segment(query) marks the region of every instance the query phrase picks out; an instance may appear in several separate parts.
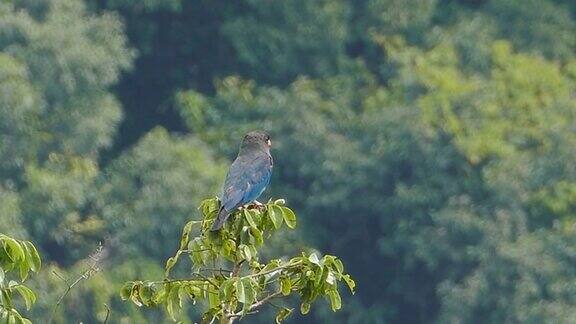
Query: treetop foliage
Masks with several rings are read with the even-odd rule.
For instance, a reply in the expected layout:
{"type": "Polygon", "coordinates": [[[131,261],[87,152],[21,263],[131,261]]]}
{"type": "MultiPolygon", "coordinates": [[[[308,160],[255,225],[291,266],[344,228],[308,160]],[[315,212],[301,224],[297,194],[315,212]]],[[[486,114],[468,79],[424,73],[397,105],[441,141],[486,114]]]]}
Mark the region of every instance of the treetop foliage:
{"type": "MultiPolygon", "coordinates": [[[[177,320],[184,301],[189,300],[194,304],[201,301],[208,305],[202,316],[202,323],[211,323],[218,319],[222,323],[231,323],[237,319],[256,312],[276,298],[298,294],[300,298],[300,312],[307,315],[313,302],[319,297],[325,297],[330,303],[332,310],[337,311],[342,307],[338,284],[343,281],[354,294],[355,282],[344,270],[343,264],[336,256],[326,255],[320,258],[316,253],[304,253],[300,256],[289,259],[275,259],[262,263],[258,251],[275,232],[285,226],[290,229],[296,228],[296,216],[292,210],[284,206],[284,200],[269,201],[266,205],[252,205],[234,212],[221,230],[212,233],[210,229],[218,213],[219,203],[217,198],[203,200],[199,209],[203,216],[202,220],[189,221],[184,227],[178,250],[175,255],[167,260],[165,268],[165,278],[161,281],[128,281],[121,289],[121,298],[130,301],[139,306],[164,306],[173,320],[177,320]],[[171,278],[171,270],[187,255],[192,273],[186,278],[171,278]]],[[[291,313],[292,309],[271,304],[278,309],[275,322],[280,323],[291,313]]]]}

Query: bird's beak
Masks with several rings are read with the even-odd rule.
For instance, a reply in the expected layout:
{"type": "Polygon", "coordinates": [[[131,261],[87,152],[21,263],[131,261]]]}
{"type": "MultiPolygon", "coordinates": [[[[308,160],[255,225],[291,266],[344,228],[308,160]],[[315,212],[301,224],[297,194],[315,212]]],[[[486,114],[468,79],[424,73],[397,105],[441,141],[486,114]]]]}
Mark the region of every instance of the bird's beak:
{"type": "Polygon", "coordinates": [[[271,141],[269,138],[266,143],[267,143],[268,147],[271,147],[271,141]]]}

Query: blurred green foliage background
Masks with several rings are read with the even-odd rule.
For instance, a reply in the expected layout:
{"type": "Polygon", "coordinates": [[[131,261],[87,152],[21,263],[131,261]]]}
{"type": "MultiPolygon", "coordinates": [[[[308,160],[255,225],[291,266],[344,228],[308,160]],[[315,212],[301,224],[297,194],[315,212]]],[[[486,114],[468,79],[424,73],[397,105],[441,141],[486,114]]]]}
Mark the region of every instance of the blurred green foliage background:
{"type": "MultiPolygon", "coordinates": [[[[113,323],[156,323],[169,321],[163,310],[145,311],[120,301],[118,290],[124,281],[140,277],[162,277],[164,260],[177,249],[179,233],[185,221],[198,216],[196,209],[201,199],[216,195],[243,134],[252,129],[268,129],[272,135],[276,170],[267,197],[284,197],[300,217],[297,237],[284,237],[270,253],[286,253],[307,246],[341,257],[357,284],[357,295],[345,298],[343,311],[332,313],[328,307],[315,307],[307,318],[291,317],[290,323],[575,323],[576,313],[576,2],[569,0],[209,0],[0,0],[0,232],[34,242],[43,257],[44,269],[28,283],[38,292],[38,302],[27,317],[43,323],[65,287],[53,272],[72,278],[81,273],[89,255],[103,242],[104,248],[100,272],[72,291],[55,316],[57,323],[103,322],[108,304],[113,323]]],[[[269,323],[268,316],[256,316],[250,323],[269,323]]],[[[191,324],[197,317],[197,310],[188,309],[191,324]]]]}

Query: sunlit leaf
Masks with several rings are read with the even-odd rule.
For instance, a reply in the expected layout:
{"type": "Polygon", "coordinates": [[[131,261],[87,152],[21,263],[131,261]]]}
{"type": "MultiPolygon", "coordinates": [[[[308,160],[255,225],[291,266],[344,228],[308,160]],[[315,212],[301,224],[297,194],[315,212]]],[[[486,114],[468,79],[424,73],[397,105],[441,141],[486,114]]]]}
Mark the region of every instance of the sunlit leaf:
{"type": "Polygon", "coordinates": [[[218,306],[220,303],[219,294],[219,290],[211,284],[207,283],[205,288],[208,292],[208,296],[209,304],[210,308],[214,308],[218,306]]]}
{"type": "Polygon", "coordinates": [[[339,310],[341,307],[341,299],[339,294],[337,290],[329,290],[327,293],[329,297],[331,305],[332,310],[335,311],[339,310]]]}
{"type": "Polygon", "coordinates": [[[355,287],[356,285],[354,280],[347,274],[342,276],[342,279],[345,281],[349,288],[353,295],[355,292],[355,287]]]}
{"type": "Polygon", "coordinates": [[[41,269],[41,260],[38,252],[36,248],[31,242],[25,241],[24,244],[26,248],[28,256],[31,262],[30,267],[32,271],[37,272],[41,269]]]}
{"type": "Polygon", "coordinates": [[[273,224],[275,229],[279,229],[281,226],[283,221],[282,210],[280,206],[272,205],[268,207],[268,214],[273,224]]]}
{"type": "Polygon", "coordinates": [[[253,285],[252,280],[249,278],[244,278],[241,280],[243,283],[244,293],[244,297],[243,314],[246,314],[249,309],[249,306],[254,302],[256,295],[253,285]]]}
{"type": "Polygon", "coordinates": [[[173,268],[177,261],[177,260],[179,253],[177,253],[177,256],[168,258],[166,262],[165,271],[165,276],[168,277],[172,268],[173,268]]]}
{"type": "Polygon", "coordinates": [[[239,302],[242,303],[246,303],[246,297],[244,284],[242,280],[236,280],[235,285],[236,292],[236,296],[239,302]]]}
{"type": "Polygon", "coordinates": [[[263,243],[263,237],[262,233],[258,228],[254,226],[255,227],[250,227],[250,232],[252,236],[255,240],[255,244],[259,246],[261,246],[263,243]]]}
{"type": "Polygon", "coordinates": [[[246,209],[244,209],[243,213],[246,220],[251,227],[257,227],[257,225],[252,216],[252,214],[250,210],[246,209]]]}
{"type": "Polygon", "coordinates": [[[293,309],[283,308],[278,311],[278,312],[275,319],[276,323],[276,324],[280,324],[292,313],[293,309]]]}
{"type": "Polygon", "coordinates": [[[312,263],[316,265],[320,265],[320,262],[317,255],[314,253],[312,253],[308,258],[308,260],[312,263]]]}
{"type": "Polygon", "coordinates": [[[310,305],[311,307],[310,303],[305,302],[301,304],[300,308],[301,314],[306,315],[310,310],[310,305]]]}
{"type": "Polygon", "coordinates": [[[280,280],[281,291],[284,296],[286,296],[290,294],[291,290],[291,281],[289,277],[281,277],[280,280]]]}
{"type": "Polygon", "coordinates": [[[31,306],[35,303],[36,299],[36,296],[32,290],[25,286],[21,285],[17,285],[15,288],[16,290],[21,296],[24,299],[27,311],[28,310],[30,310],[31,306]]]}
{"type": "Polygon", "coordinates": [[[296,221],[296,217],[293,211],[290,209],[286,207],[281,207],[283,218],[286,224],[289,228],[293,229],[295,228],[297,223],[296,221]]]}
{"type": "Polygon", "coordinates": [[[120,297],[121,295],[122,300],[126,300],[130,298],[132,292],[133,282],[126,282],[122,287],[120,291],[120,297]]]}

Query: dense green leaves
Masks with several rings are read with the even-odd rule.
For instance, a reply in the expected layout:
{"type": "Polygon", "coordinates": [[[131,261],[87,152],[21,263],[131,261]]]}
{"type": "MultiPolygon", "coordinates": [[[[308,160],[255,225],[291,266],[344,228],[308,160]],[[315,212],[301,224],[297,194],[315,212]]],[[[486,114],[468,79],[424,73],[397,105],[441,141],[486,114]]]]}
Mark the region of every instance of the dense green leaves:
{"type": "MultiPolygon", "coordinates": [[[[218,199],[208,199],[203,201],[199,209],[203,216],[203,221],[190,221],[184,227],[179,249],[174,257],[169,258],[166,264],[166,278],[162,281],[139,281],[127,282],[120,291],[120,295],[123,300],[129,300],[139,306],[152,306],[163,305],[170,316],[176,321],[186,299],[207,301],[208,309],[204,311],[203,319],[218,318],[229,321],[245,316],[265,305],[268,300],[297,293],[302,299],[302,314],[307,313],[312,303],[320,296],[325,296],[330,301],[333,312],[341,308],[341,300],[338,291],[338,282],[345,281],[353,293],[354,281],[344,271],[342,262],[334,256],[326,255],[320,259],[316,253],[307,254],[284,261],[277,259],[261,264],[258,251],[264,242],[264,238],[268,238],[281,226],[286,214],[292,225],[296,222],[295,214],[279,200],[261,206],[251,205],[233,213],[223,229],[216,232],[209,231],[218,211],[218,199]],[[170,271],[181,258],[181,254],[188,254],[194,270],[188,278],[174,279],[170,277],[170,271]],[[198,236],[192,238],[191,233],[198,233],[198,236]],[[208,265],[217,265],[216,269],[208,265]]],[[[283,307],[276,317],[276,322],[282,322],[292,311],[283,307]]]]}
{"type": "Polygon", "coordinates": [[[18,295],[24,303],[26,310],[29,310],[36,301],[36,294],[29,288],[23,284],[31,271],[36,273],[40,270],[41,264],[39,255],[36,249],[32,243],[28,241],[19,241],[0,233],[0,319],[8,323],[31,323],[28,319],[24,318],[15,307],[14,297],[18,295]]]}

